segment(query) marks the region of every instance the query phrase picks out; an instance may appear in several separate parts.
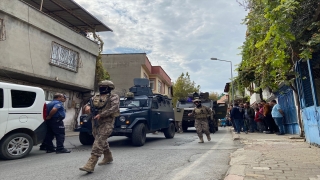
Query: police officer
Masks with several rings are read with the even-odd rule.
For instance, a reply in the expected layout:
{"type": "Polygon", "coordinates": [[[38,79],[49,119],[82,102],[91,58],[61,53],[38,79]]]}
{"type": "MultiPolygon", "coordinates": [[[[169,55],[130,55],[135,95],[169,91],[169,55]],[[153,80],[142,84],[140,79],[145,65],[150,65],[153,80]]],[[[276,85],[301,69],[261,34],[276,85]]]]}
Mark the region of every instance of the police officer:
{"type": "Polygon", "coordinates": [[[56,152],[57,154],[62,153],[70,153],[70,151],[64,148],[65,134],[65,129],[63,120],[65,117],[65,110],[62,102],[66,101],[65,100],[65,96],[63,94],[57,93],[54,96],[54,100],[50,102],[47,106],[47,115],[46,119],[47,129],[47,133],[44,142],[42,143],[46,145],[46,147],[47,153],[56,152]],[[56,140],[56,146],[57,144],[56,151],[54,148],[52,140],[53,140],[55,136],[56,140]]]}
{"type": "Polygon", "coordinates": [[[99,157],[103,154],[105,158],[97,165],[105,165],[113,161],[112,154],[110,150],[109,143],[106,141],[113,131],[115,118],[120,115],[119,106],[120,103],[118,94],[111,94],[111,91],[115,89],[113,82],[106,80],[99,82],[99,90],[100,94],[95,95],[92,99],[92,104],[87,104],[84,108],[88,112],[88,106],[92,106],[95,111],[89,113],[93,113],[92,126],[93,131],[92,132],[95,139],[92,147],[91,156],[87,162],[84,166],[80,168],[81,171],[85,171],[90,173],[94,171],[94,169],[99,157]]]}
{"type": "Polygon", "coordinates": [[[207,138],[208,141],[212,141],[211,140],[209,128],[208,121],[208,116],[211,116],[212,112],[210,108],[207,107],[202,105],[200,99],[196,99],[193,101],[195,105],[196,106],[192,112],[187,115],[190,116],[194,116],[195,118],[195,125],[196,131],[200,140],[199,143],[204,143],[203,136],[203,132],[206,134],[207,138]]]}

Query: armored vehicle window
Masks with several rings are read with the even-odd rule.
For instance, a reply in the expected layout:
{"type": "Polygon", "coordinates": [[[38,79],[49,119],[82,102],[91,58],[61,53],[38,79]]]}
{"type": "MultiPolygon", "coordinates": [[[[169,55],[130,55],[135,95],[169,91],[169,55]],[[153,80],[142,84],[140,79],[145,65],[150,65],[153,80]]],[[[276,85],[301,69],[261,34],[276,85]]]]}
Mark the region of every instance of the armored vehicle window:
{"type": "Polygon", "coordinates": [[[158,109],[159,107],[157,102],[156,101],[152,101],[152,109],[158,109]]]}
{"type": "Polygon", "coordinates": [[[3,108],[4,104],[4,96],[3,89],[0,89],[0,108],[3,108]]]}
{"type": "Polygon", "coordinates": [[[120,107],[148,107],[148,100],[120,100],[120,107]]]}
{"type": "Polygon", "coordinates": [[[30,107],[34,104],[36,96],[36,93],[34,92],[25,91],[15,90],[11,90],[12,106],[12,108],[21,108],[30,107]]]}

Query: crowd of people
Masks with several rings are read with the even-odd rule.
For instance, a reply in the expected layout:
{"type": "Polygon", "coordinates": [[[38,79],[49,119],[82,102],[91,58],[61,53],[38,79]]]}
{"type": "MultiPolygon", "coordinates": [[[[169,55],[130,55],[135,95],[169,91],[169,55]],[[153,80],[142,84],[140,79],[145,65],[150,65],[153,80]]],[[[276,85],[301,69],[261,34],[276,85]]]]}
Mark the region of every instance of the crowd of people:
{"type": "Polygon", "coordinates": [[[240,132],[244,132],[247,134],[249,132],[253,133],[254,132],[258,132],[262,133],[271,134],[284,135],[285,133],[283,122],[285,115],[279,104],[278,105],[276,100],[273,100],[268,103],[263,100],[259,102],[261,103],[255,104],[252,108],[249,102],[244,103],[235,103],[234,106],[230,106],[228,115],[228,119],[234,128],[234,130],[238,135],[240,132]]]}

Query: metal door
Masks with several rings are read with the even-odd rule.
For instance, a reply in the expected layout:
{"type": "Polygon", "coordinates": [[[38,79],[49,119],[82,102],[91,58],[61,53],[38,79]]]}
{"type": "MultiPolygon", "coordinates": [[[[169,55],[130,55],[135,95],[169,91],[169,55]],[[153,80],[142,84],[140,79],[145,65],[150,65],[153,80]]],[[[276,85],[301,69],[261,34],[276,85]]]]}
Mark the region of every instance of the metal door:
{"type": "Polygon", "coordinates": [[[285,114],[284,123],[285,128],[285,132],[288,134],[299,134],[299,128],[297,116],[297,112],[294,99],[294,93],[292,89],[288,87],[284,87],[280,89],[280,93],[281,92],[278,97],[278,102],[285,114]]]}

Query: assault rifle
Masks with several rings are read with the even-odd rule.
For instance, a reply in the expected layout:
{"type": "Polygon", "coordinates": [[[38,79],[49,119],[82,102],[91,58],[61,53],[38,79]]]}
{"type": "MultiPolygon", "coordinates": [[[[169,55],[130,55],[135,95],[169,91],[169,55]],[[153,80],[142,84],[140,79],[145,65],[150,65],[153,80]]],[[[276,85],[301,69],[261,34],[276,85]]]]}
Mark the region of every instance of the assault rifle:
{"type": "Polygon", "coordinates": [[[98,120],[93,118],[98,114],[99,110],[98,109],[94,107],[93,102],[91,97],[90,99],[90,110],[91,114],[89,115],[92,117],[89,117],[90,120],[91,118],[94,124],[95,129],[96,128],[100,125],[98,125],[98,120]]]}

